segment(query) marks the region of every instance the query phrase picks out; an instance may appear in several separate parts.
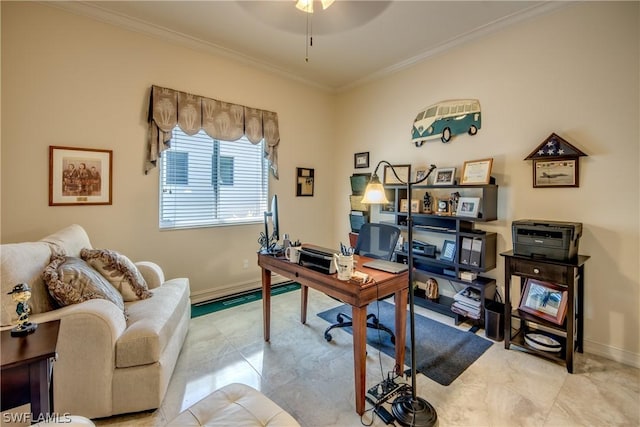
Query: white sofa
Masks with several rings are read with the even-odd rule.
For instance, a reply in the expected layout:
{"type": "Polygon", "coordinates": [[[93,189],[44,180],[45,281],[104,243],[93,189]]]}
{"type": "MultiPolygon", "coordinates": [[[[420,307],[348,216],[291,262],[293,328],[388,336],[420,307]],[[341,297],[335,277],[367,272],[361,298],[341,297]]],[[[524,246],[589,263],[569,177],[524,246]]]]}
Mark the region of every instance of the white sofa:
{"type": "Polygon", "coordinates": [[[73,225],[35,242],[4,244],[0,247],[1,275],[2,329],[9,329],[16,318],[15,304],[7,294],[17,283],[28,283],[32,290],[30,321],[41,323],[56,319],[61,320],[57,348],[57,359],[54,364],[54,411],[95,418],[158,408],[163,399],[188,330],[190,316],[189,283],[188,278],[178,278],[165,281],[164,274],[158,265],[150,262],[137,262],[137,266],[153,294],[151,298],[125,303],[127,316],[112,302],[102,299],[94,299],[57,309],[42,279],[42,272],[49,263],[52,251],[62,251],[68,256],[78,257],[82,248],[92,248],[88,235],[80,225],[73,225]]]}

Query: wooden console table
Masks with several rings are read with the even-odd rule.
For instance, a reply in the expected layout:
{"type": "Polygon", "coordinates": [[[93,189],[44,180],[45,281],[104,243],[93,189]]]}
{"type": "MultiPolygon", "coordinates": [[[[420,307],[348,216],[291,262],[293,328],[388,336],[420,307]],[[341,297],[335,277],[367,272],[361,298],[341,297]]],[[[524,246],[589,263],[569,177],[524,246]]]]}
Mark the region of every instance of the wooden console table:
{"type": "Polygon", "coordinates": [[[366,380],[366,320],[368,304],[388,295],[395,295],[395,348],[396,372],[401,375],[404,367],[408,289],[408,272],[393,274],[362,267],[371,258],[354,256],[358,263],[358,270],[368,274],[373,280],[363,284],[341,281],[337,279],[335,274],[331,275],[321,273],[289,262],[285,259],[266,254],[258,253],[258,264],[262,269],[263,316],[264,326],[264,341],[270,341],[271,284],[271,273],[274,272],[301,284],[301,323],[306,323],[308,288],[310,287],[342,301],[352,306],[355,392],[356,408],[357,413],[363,415],[365,406],[366,380]]]}
{"type": "Polygon", "coordinates": [[[505,320],[504,325],[505,349],[509,349],[511,345],[515,345],[531,353],[556,361],[565,363],[569,373],[573,373],[574,351],[583,352],[584,282],[584,264],[591,257],[579,254],[575,259],[567,261],[561,261],[533,258],[525,256],[516,255],[511,251],[499,254],[505,257],[505,320]],[[517,309],[513,310],[511,304],[511,282],[512,276],[519,276],[519,291],[521,295],[524,283],[523,279],[531,278],[546,282],[552,282],[566,289],[568,295],[566,316],[563,324],[559,325],[517,309]],[[547,329],[552,330],[559,335],[562,349],[559,353],[548,352],[531,347],[525,341],[524,337],[527,323],[543,326],[547,329]],[[512,319],[517,319],[521,322],[517,330],[512,331],[512,319]]]}
{"type": "Polygon", "coordinates": [[[9,330],[1,332],[1,407],[2,411],[29,403],[31,404],[31,420],[44,419],[53,411],[53,392],[52,361],[57,357],[56,348],[60,321],[56,320],[39,324],[35,332],[24,337],[11,337],[9,330]]]}

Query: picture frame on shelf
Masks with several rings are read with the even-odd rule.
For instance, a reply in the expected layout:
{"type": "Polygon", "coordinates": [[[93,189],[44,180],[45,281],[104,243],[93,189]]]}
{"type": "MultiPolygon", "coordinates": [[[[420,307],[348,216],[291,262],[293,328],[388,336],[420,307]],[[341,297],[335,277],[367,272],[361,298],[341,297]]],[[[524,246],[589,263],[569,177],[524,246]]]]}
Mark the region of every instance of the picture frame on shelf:
{"type": "Polygon", "coordinates": [[[383,183],[386,185],[400,185],[405,184],[409,182],[411,171],[411,165],[393,165],[393,169],[389,166],[385,166],[384,171],[384,176],[383,183]],[[393,171],[393,170],[395,170],[395,175],[393,171]]]}
{"type": "Polygon", "coordinates": [[[533,188],[550,187],[579,187],[579,174],[578,159],[547,160],[547,159],[533,159],[533,188]]]}
{"type": "Polygon", "coordinates": [[[460,185],[484,185],[490,183],[493,158],[488,158],[486,159],[482,159],[469,161],[465,161],[463,168],[460,185]]]}
{"type": "Polygon", "coordinates": [[[567,311],[568,295],[567,288],[554,283],[541,281],[529,278],[525,283],[518,309],[523,312],[528,313],[541,318],[558,325],[563,325],[567,311]]]}
{"type": "Polygon", "coordinates": [[[354,154],[354,168],[358,169],[361,168],[369,168],[369,152],[360,152],[354,154]]]}
{"type": "Polygon", "coordinates": [[[301,168],[297,167],[296,192],[296,196],[307,196],[312,197],[314,194],[314,169],[306,168],[301,168]]]}
{"type": "Polygon", "coordinates": [[[415,181],[418,182],[424,179],[426,175],[426,169],[422,168],[416,170],[416,174],[415,181]]]}
{"type": "Polygon", "coordinates": [[[452,167],[448,168],[439,168],[435,170],[434,174],[434,178],[433,185],[455,185],[455,174],[456,168],[452,167]]]}
{"type": "Polygon", "coordinates": [[[49,206],[108,205],[112,205],[112,150],[57,146],[49,146],[49,206]]]}
{"type": "Polygon", "coordinates": [[[479,213],[480,197],[460,197],[457,204],[456,216],[468,217],[477,218],[479,213]]]}
{"type": "Polygon", "coordinates": [[[446,261],[450,262],[454,262],[455,258],[456,246],[455,241],[449,240],[445,240],[442,249],[440,259],[446,261]]]}

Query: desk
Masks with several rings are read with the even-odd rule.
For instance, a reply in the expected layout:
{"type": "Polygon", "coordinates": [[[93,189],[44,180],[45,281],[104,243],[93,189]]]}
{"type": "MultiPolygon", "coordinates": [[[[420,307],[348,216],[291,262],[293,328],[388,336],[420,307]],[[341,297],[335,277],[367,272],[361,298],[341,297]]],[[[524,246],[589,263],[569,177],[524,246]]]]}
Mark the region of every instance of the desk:
{"type": "Polygon", "coordinates": [[[267,343],[270,339],[270,321],[271,273],[274,272],[301,284],[301,323],[306,323],[308,288],[313,288],[352,306],[354,367],[356,410],[359,415],[364,414],[366,386],[366,320],[368,304],[380,298],[391,295],[395,295],[395,332],[396,340],[395,347],[396,373],[402,374],[404,367],[408,288],[408,272],[393,274],[362,267],[371,258],[354,256],[358,263],[358,270],[368,274],[373,280],[361,285],[338,280],[335,275],[327,275],[271,255],[258,253],[258,264],[262,269],[263,314],[264,338],[267,343]]]}
{"type": "Polygon", "coordinates": [[[31,407],[32,420],[42,419],[53,411],[53,387],[51,375],[52,361],[56,356],[56,349],[60,320],[53,321],[39,324],[35,332],[24,337],[11,337],[9,330],[1,332],[1,411],[30,403],[31,407]]]}

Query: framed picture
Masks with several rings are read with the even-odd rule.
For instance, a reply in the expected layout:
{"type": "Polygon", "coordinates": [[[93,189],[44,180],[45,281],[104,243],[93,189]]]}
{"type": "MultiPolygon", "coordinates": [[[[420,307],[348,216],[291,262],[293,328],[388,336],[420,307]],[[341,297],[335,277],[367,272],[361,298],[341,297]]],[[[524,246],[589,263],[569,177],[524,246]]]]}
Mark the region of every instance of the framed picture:
{"type": "Polygon", "coordinates": [[[359,153],[355,153],[354,156],[354,168],[368,168],[369,166],[369,152],[361,152],[359,153]]]}
{"type": "Polygon", "coordinates": [[[392,170],[390,166],[385,166],[384,173],[384,179],[383,183],[386,185],[403,184],[409,183],[411,169],[411,165],[394,165],[392,170]],[[395,174],[394,174],[393,170],[395,170],[395,174]]]}
{"type": "Polygon", "coordinates": [[[454,262],[455,256],[456,245],[454,241],[449,240],[445,240],[443,244],[443,247],[441,253],[440,259],[445,261],[454,262]]]}
{"type": "Polygon", "coordinates": [[[424,179],[426,174],[426,169],[418,169],[417,171],[416,169],[416,174],[415,181],[417,182],[424,179]]]}
{"type": "Polygon", "coordinates": [[[519,310],[531,314],[559,325],[563,324],[567,309],[568,291],[563,287],[553,283],[540,281],[535,279],[527,279],[522,294],[519,306],[519,310]]]}
{"type": "Polygon", "coordinates": [[[455,168],[439,168],[435,170],[434,180],[433,185],[455,185],[455,168]]]}
{"type": "Polygon", "coordinates": [[[112,205],[112,150],[51,146],[49,146],[49,206],[101,205],[112,205]]]}
{"type": "Polygon", "coordinates": [[[578,159],[547,160],[545,159],[533,159],[533,187],[579,187],[578,179],[579,175],[578,168],[578,159]]]}
{"type": "Polygon", "coordinates": [[[490,184],[491,172],[493,159],[491,158],[478,160],[466,161],[464,164],[461,180],[461,185],[475,185],[490,184]]]}
{"type": "Polygon", "coordinates": [[[460,197],[457,205],[456,216],[472,217],[476,218],[478,215],[480,202],[480,198],[476,197],[460,197]]]}
{"type": "Polygon", "coordinates": [[[314,196],[314,169],[302,168],[297,168],[296,192],[296,196],[314,196]]]}

